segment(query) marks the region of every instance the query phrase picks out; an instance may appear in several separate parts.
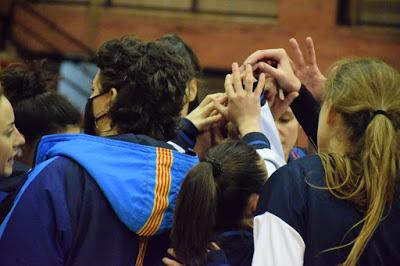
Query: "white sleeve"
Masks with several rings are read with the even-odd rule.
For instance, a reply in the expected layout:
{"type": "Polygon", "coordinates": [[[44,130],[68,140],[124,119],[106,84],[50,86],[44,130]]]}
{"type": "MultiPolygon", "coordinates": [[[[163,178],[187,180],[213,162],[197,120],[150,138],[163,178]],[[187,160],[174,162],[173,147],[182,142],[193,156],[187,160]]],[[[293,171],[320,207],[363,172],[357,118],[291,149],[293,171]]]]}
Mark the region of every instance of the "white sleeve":
{"type": "Polygon", "coordinates": [[[268,212],[265,213],[254,218],[254,252],[252,264],[254,266],[285,266],[289,265],[294,266],[299,266],[303,265],[305,244],[299,233],[284,221],[278,217],[268,212]]]}
{"type": "Polygon", "coordinates": [[[268,139],[270,143],[271,147],[271,148],[276,154],[282,158],[284,158],[284,154],[280,139],[279,134],[274,121],[272,114],[268,105],[268,103],[266,103],[261,109],[260,123],[261,131],[268,139]]]}
{"type": "Polygon", "coordinates": [[[268,176],[271,176],[277,169],[286,164],[282,147],[279,135],[271,112],[269,107],[267,103],[261,108],[261,114],[260,123],[261,131],[267,138],[269,140],[271,149],[258,149],[257,151],[262,158],[265,162],[268,173],[268,176]]]}

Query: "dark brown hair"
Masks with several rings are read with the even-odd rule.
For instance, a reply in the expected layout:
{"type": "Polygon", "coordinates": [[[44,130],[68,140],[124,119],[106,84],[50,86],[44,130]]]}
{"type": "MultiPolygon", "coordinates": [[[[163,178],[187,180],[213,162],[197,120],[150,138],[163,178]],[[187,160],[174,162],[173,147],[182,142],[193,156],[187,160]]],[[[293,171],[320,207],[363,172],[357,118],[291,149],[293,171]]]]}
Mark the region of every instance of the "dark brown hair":
{"type": "Polygon", "coordinates": [[[159,140],[172,140],[176,135],[176,130],[182,107],[186,85],[192,75],[192,68],[187,68],[183,59],[175,52],[158,42],[143,42],[132,36],[126,36],[121,38],[108,41],[99,48],[96,55],[96,63],[100,70],[100,80],[103,93],[115,88],[118,92],[117,99],[109,111],[113,123],[117,128],[120,134],[127,133],[143,134],[159,140]]]}
{"type": "Polygon", "coordinates": [[[175,250],[178,259],[189,265],[203,265],[207,258],[207,250],[214,231],[221,230],[237,229],[243,227],[243,221],[250,194],[259,192],[267,177],[265,165],[257,153],[252,147],[241,141],[230,141],[211,148],[206,155],[206,161],[201,162],[190,171],[183,183],[177,199],[171,236],[172,245],[175,250]]]}
{"type": "Polygon", "coordinates": [[[34,146],[37,140],[44,135],[57,133],[63,130],[68,126],[73,125],[80,125],[81,121],[81,115],[77,109],[63,96],[56,91],[56,78],[47,69],[45,60],[40,61],[34,61],[23,63],[11,64],[0,73],[0,81],[4,89],[4,94],[8,99],[13,107],[15,115],[15,122],[18,129],[24,136],[28,145],[34,146]]]}

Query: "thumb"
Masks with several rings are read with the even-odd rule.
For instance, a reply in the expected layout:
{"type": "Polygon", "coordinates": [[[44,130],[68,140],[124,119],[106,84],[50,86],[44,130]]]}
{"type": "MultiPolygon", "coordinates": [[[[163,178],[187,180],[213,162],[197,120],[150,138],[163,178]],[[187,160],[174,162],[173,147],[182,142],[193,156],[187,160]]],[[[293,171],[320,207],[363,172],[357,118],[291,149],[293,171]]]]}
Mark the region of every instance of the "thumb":
{"type": "Polygon", "coordinates": [[[292,92],[287,95],[286,96],[283,101],[283,104],[287,106],[291,106],[290,105],[294,100],[296,98],[300,95],[299,94],[298,92],[292,92]]]}

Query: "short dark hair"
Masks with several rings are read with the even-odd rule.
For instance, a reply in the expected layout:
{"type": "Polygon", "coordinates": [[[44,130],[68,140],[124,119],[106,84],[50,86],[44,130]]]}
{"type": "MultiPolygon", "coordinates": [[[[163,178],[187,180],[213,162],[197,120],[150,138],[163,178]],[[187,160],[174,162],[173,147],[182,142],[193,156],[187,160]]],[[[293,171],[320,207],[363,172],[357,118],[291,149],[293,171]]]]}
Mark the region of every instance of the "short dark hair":
{"type": "Polygon", "coordinates": [[[200,163],[190,170],[183,183],[177,199],[171,236],[172,246],[175,250],[178,259],[189,265],[204,265],[207,257],[207,249],[212,236],[215,231],[232,230],[241,228],[249,198],[252,193],[259,193],[267,177],[267,173],[264,163],[254,148],[242,141],[238,140],[228,142],[212,147],[206,154],[206,161],[200,163]],[[219,175],[211,161],[219,167],[219,175]]]}
{"type": "Polygon", "coordinates": [[[18,129],[25,137],[27,144],[33,145],[41,136],[57,133],[70,125],[80,125],[81,121],[81,115],[77,109],[63,96],[55,91],[55,87],[56,81],[55,77],[46,70],[46,62],[42,60],[9,65],[4,71],[0,73],[0,81],[4,89],[4,93],[13,107],[15,115],[15,123],[18,129]]]}
{"type": "Polygon", "coordinates": [[[170,49],[158,42],[143,42],[132,36],[125,36],[120,39],[114,39],[106,42],[98,49],[95,60],[100,70],[100,80],[103,93],[115,88],[118,92],[117,99],[109,111],[113,124],[120,134],[125,133],[143,134],[161,140],[172,140],[176,135],[176,130],[182,107],[186,85],[192,75],[192,70],[187,68],[183,59],[170,49]]]}

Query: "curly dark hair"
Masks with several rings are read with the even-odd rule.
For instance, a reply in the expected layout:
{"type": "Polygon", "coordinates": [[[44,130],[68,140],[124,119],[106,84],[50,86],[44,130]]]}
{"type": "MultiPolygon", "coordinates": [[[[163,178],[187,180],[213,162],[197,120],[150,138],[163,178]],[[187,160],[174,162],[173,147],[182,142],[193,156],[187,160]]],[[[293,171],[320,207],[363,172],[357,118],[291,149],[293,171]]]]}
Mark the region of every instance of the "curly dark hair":
{"type": "Polygon", "coordinates": [[[176,135],[176,130],[182,107],[186,85],[193,73],[191,68],[187,68],[183,59],[176,53],[159,42],[143,42],[132,36],[125,36],[120,39],[114,39],[106,42],[98,49],[95,60],[100,72],[101,92],[106,92],[114,87],[118,92],[117,99],[109,111],[113,124],[120,134],[127,133],[143,134],[161,140],[172,140],[176,135]]]}
{"type": "Polygon", "coordinates": [[[57,133],[72,125],[80,125],[81,121],[81,114],[66,98],[57,92],[55,87],[57,79],[51,73],[46,70],[46,61],[32,61],[24,63],[17,63],[11,64],[0,73],[0,82],[4,89],[4,94],[8,99],[13,107],[15,115],[15,125],[24,136],[28,145],[34,145],[39,138],[45,135],[57,133]]]}

